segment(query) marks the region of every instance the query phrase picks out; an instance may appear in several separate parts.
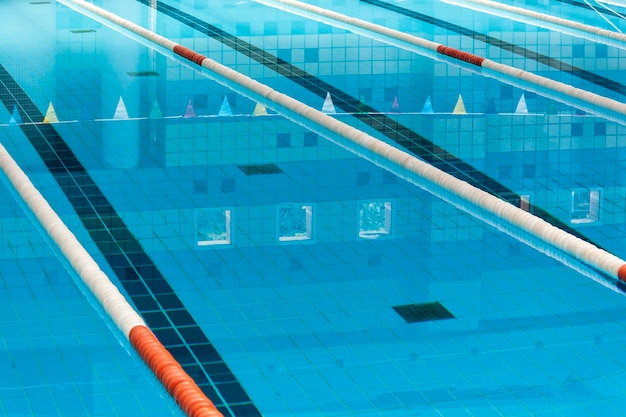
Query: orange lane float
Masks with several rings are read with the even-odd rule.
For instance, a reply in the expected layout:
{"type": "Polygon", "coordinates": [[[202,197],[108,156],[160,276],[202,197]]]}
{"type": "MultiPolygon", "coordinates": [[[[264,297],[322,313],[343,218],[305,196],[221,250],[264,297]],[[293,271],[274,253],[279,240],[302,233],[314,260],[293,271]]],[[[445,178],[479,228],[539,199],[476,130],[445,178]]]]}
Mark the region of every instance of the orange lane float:
{"type": "Polygon", "coordinates": [[[222,417],[222,415],[192,379],[146,325],[144,320],[131,305],[80,243],[4,147],[0,143],[0,169],[32,212],[80,278],[89,289],[155,375],[189,417],[222,417]]]}
{"type": "Polygon", "coordinates": [[[624,264],[618,269],[618,273],[617,274],[620,281],[626,282],[626,264],[624,264]]]}
{"type": "Polygon", "coordinates": [[[186,47],[179,45],[173,47],[173,52],[182,57],[200,66],[207,57],[192,50],[186,47]]]}
{"type": "Polygon", "coordinates": [[[129,340],[139,355],[149,366],[170,394],[176,401],[187,415],[191,417],[217,417],[222,415],[188,374],[160,342],[149,328],[140,325],[132,328],[129,334],[129,340]]]}
{"type": "Polygon", "coordinates": [[[480,67],[485,58],[481,57],[477,55],[459,50],[455,48],[450,47],[443,45],[437,46],[437,52],[444,55],[475,65],[480,67]]]}

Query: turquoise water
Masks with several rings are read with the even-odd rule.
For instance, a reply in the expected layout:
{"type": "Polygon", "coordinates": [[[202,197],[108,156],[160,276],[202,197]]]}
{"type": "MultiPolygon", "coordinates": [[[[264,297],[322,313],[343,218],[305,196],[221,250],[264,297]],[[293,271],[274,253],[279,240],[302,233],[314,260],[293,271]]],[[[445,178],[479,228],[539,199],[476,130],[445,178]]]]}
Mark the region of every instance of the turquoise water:
{"type": "MultiPolygon", "coordinates": [[[[182,416],[178,408],[123,338],[84,288],[59,259],[42,234],[3,183],[1,190],[2,242],[0,309],[0,393],[1,401],[0,414],[8,416],[70,416],[91,415],[122,416],[182,416]]],[[[32,171],[33,176],[41,184],[50,183],[49,175],[32,171]]],[[[2,143],[24,141],[19,136],[13,137],[5,129],[2,143]]],[[[62,211],[63,202],[56,206],[62,211]]],[[[66,217],[70,225],[73,219],[66,217]]]]}
{"type": "MultiPolygon", "coordinates": [[[[2,17],[0,138],[7,148],[93,256],[148,321],[149,325],[224,413],[235,416],[303,416],[622,415],[625,298],[615,282],[511,228],[424,183],[407,183],[386,163],[375,164],[340,146],[341,140],[257,106],[255,97],[185,63],[57,3],[11,1],[2,17]],[[59,122],[41,125],[44,116],[51,118],[50,103],[59,122]]],[[[165,2],[151,9],[143,2],[100,1],[100,5],[321,110],[330,91],[338,119],[419,156],[537,213],[624,258],[624,124],[583,112],[566,103],[336,27],[253,2],[165,2]],[[465,112],[453,113],[461,97],[465,112]]],[[[62,262],[5,186],[2,190],[2,306],[0,311],[2,412],[6,415],[177,415],[181,414],[62,262]]],[[[609,97],[623,99],[619,75],[623,68],[620,49],[438,3],[319,2],[319,5],[484,56],[609,97]],[[526,50],[504,50],[508,42],[526,50]]],[[[580,6],[554,1],[549,13],[605,26],[606,20],[580,6]]]]}

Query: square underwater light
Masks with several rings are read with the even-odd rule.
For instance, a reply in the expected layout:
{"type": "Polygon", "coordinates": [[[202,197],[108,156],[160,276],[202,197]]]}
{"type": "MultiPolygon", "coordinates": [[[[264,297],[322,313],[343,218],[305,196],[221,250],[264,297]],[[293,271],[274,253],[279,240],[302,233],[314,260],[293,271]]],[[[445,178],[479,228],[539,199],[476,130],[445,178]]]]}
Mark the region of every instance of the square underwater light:
{"type": "Polygon", "coordinates": [[[392,205],[391,201],[385,201],[380,200],[376,201],[358,201],[358,213],[359,237],[365,239],[377,239],[383,236],[391,236],[392,214],[392,205]]]}
{"type": "Polygon", "coordinates": [[[277,206],[278,232],[278,240],[282,242],[311,240],[313,236],[313,205],[291,204],[281,204],[277,206]]]}
{"type": "Polygon", "coordinates": [[[594,223],[600,221],[600,209],[601,193],[599,189],[577,189],[571,191],[571,223],[575,224],[594,223]]]}
{"type": "Polygon", "coordinates": [[[232,212],[230,209],[218,208],[195,209],[195,238],[197,246],[226,245],[231,244],[232,240],[231,231],[231,226],[232,212]]]}

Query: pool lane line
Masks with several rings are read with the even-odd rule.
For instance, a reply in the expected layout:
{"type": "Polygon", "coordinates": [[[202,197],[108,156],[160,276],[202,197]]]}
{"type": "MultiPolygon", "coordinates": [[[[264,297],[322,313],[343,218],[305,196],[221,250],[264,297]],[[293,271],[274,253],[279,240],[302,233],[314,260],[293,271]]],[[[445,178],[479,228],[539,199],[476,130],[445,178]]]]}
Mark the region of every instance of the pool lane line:
{"type": "MultiPolygon", "coordinates": [[[[157,0],[156,6],[157,10],[200,32],[205,34],[281,75],[325,100],[328,91],[332,95],[335,106],[352,115],[357,119],[429,163],[481,189],[507,200],[519,202],[521,198],[517,193],[470,165],[394,119],[365,104],[341,90],[309,73],[263,50],[193,16],[157,0]]],[[[540,207],[531,204],[530,209],[537,216],[583,240],[590,241],[586,236],[540,207]]],[[[155,5],[148,0],[136,0],[150,7],[155,5]]],[[[481,68],[467,64],[467,68],[476,68],[484,72],[481,68]]],[[[437,54],[442,57],[446,55],[437,54]]]]}
{"type": "Polygon", "coordinates": [[[521,21],[528,24],[553,30],[576,37],[583,37],[595,42],[613,46],[622,49],[626,49],[626,34],[603,29],[598,27],[570,20],[547,14],[525,9],[488,0],[440,0],[447,4],[467,8],[481,12],[506,18],[521,21]],[[520,16],[527,19],[525,20],[520,20],[520,16]]]}
{"type": "MultiPolygon", "coordinates": [[[[194,29],[207,34],[214,39],[260,63],[322,98],[330,91],[333,97],[334,103],[348,113],[355,113],[354,117],[371,127],[427,162],[479,188],[508,201],[519,201],[520,197],[510,189],[446,151],[402,124],[366,105],[359,107],[363,104],[355,98],[295,66],[212,25],[182,11],[161,2],[156,2],[156,9],[194,29]],[[509,198],[512,194],[516,199],[509,198]]],[[[530,209],[536,216],[580,239],[587,241],[601,248],[597,243],[593,242],[581,233],[542,208],[531,204],[530,209]]],[[[155,6],[147,0],[136,0],[150,7],[155,6]]]]}
{"type": "Polygon", "coordinates": [[[172,356],[159,341],[140,316],[103,271],[33,184],[2,144],[0,144],[0,168],[19,195],[26,204],[83,282],[97,299],[113,321],[183,410],[191,417],[218,417],[223,416],[172,356]]]}
{"type": "Polygon", "coordinates": [[[254,0],[260,3],[274,7],[285,6],[285,10],[290,12],[299,11],[307,12],[306,17],[318,16],[342,23],[344,27],[354,27],[395,40],[432,52],[487,70],[479,72],[480,74],[502,80],[503,76],[508,79],[517,80],[517,85],[523,83],[525,88],[533,85],[535,91],[545,91],[552,92],[551,96],[555,98],[569,97],[568,104],[586,111],[600,115],[622,124],[626,124],[626,104],[573,86],[490,60],[480,56],[393,29],[295,0],[254,0]]]}
{"type": "Polygon", "coordinates": [[[40,157],[66,196],[82,222],[150,329],[180,363],[186,371],[195,377],[195,382],[206,396],[214,401],[214,405],[225,414],[233,416],[260,416],[260,413],[215,347],[186,309],[174,291],[99,188],[52,124],[34,124],[45,118],[28,95],[0,63],[0,100],[9,112],[18,107],[24,123],[13,127],[22,131],[40,157]]]}
{"type": "Polygon", "coordinates": [[[383,160],[394,164],[420,177],[425,179],[492,214],[497,218],[502,219],[573,257],[619,281],[626,282],[626,261],[543,220],[534,215],[471,185],[401,150],[373,137],[322,112],[300,102],[251,78],[202,55],[193,50],[147,30],[121,17],[82,0],[57,0],[63,3],[71,3],[141,36],[148,35],[147,39],[162,47],[219,76],[250,91],[266,100],[268,104],[274,104],[276,108],[286,109],[297,123],[297,117],[305,119],[326,129],[383,160]]]}
{"type": "Polygon", "coordinates": [[[21,130],[42,159],[46,167],[68,199],[76,213],[123,286],[138,311],[151,330],[179,362],[187,372],[196,376],[195,382],[208,398],[214,399],[216,407],[231,416],[261,416],[258,411],[219,353],[186,309],[176,294],[94,181],[56,130],[52,124],[35,124],[34,120],[42,120],[43,116],[26,93],[0,63],[0,99],[9,112],[17,105],[24,120],[22,124],[12,127],[21,130]]]}
{"type": "Polygon", "coordinates": [[[551,57],[494,37],[477,32],[452,23],[380,0],[359,0],[360,1],[378,7],[418,20],[431,24],[461,35],[466,36],[489,45],[493,46],[566,73],[617,93],[626,95],[626,85],[584,69],[566,63],[551,57]]]}
{"type": "MultiPolygon", "coordinates": [[[[335,25],[362,35],[408,50],[436,59],[442,60],[429,53],[435,51],[440,55],[445,55],[457,61],[472,64],[461,68],[474,72],[471,65],[481,68],[480,74],[517,87],[528,90],[590,113],[598,115],[626,126],[626,105],[619,101],[607,98],[592,92],[506,65],[463,51],[379,25],[305,3],[293,0],[254,0],[262,4],[314,19],[318,16],[323,18],[317,19],[329,25],[329,20],[341,23],[335,25]]],[[[450,64],[455,62],[445,61],[450,64]]]]}

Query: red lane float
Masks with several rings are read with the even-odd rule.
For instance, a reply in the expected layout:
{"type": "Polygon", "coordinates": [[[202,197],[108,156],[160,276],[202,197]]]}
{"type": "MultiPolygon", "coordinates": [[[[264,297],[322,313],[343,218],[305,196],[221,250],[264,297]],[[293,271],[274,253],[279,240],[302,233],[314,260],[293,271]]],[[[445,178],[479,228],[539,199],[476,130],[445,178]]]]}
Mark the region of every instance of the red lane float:
{"type": "Polygon", "coordinates": [[[170,394],[175,393],[174,398],[189,417],[224,417],[204,394],[182,367],[158,340],[154,334],[147,328],[144,321],[72,233],[4,147],[0,143],[0,169],[52,239],[68,262],[133,346],[141,357],[163,384],[170,394]]]}
{"type": "Polygon", "coordinates": [[[179,45],[173,47],[173,52],[182,57],[200,66],[207,57],[192,50],[186,47],[179,45]]]}
{"type": "Polygon", "coordinates": [[[619,269],[617,274],[620,281],[626,282],[626,263],[619,268],[619,269]]]}
{"type": "Polygon", "coordinates": [[[443,45],[439,45],[437,48],[437,52],[444,55],[466,62],[480,67],[485,58],[477,55],[459,50],[455,48],[450,47],[443,45]]]}
{"type": "Polygon", "coordinates": [[[142,359],[146,362],[170,394],[189,417],[222,417],[222,415],[182,367],[159,341],[149,328],[145,326],[136,326],[129,332],[129,340],[142,359]]]}

